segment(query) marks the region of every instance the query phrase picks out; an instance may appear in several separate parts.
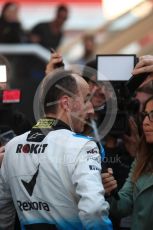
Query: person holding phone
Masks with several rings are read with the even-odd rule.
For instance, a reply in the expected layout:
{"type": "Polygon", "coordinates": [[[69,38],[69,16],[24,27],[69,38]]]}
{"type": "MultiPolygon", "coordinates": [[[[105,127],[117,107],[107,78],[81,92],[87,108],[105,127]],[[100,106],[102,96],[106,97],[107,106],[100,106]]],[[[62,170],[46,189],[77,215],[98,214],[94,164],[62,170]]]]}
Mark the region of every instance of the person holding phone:
{"type": "Polygon", "coordinates": [[[53,50],[52,48],[50,60],[49,61],[47,65],[46,64],[45,72],[46,76],[54,70],[56,69],[56,64],[58,64],[62,62],[63,60],[63,58],[61,54],[60,53],[55,51],[55,53],[53,50]]]}

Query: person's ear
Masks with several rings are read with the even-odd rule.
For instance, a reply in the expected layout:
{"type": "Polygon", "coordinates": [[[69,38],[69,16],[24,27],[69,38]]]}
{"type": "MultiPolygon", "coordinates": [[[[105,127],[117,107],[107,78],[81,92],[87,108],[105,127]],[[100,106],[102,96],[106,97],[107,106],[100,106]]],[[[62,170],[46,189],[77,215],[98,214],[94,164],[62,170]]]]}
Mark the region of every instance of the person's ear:
{"type": "Polygon", "coordinates": [[[71,98],[69,96],[65,95],[61,97],[60,102],[61,108],[66,111],[69,111],[71,108],[71,98]]]}

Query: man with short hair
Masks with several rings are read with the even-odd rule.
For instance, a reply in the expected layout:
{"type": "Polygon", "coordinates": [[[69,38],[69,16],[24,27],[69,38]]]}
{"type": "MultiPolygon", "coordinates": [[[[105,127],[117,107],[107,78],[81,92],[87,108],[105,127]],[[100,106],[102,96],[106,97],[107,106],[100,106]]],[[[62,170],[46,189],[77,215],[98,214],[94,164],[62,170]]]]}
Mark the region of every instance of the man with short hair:
{"type": "Polygon", "coordinates": [[[51,21],[43,22],[38,24],[34,27],[30,33],[30,41],[34,43],[38,43],[48,49],[52,48],[57,49],[60,44],[63,37],[63,27],[65,23],[68,18],[68,9],[66,5],[58,5],[56,10],[56,14],[54,19],[51,21]]]}
{"type": "MultiPolygon", "coordinates": [[[[112,224],[108,217],[108,204],[104,199],[104,189],[101,180],[101,159],[98,146],[91,138],[78,134],[83,131],[86,120],[93,112],[93,108],[90,100],[90,94],[88,85],[84,79],[78,75],[63,70],[62,72],[54,73],[46,77],[40,89],[37,100],[41,95],[41,100],[46,117],[39,120],[32,130],[20,136],[16,137],[6,145],[4,158],[2,164],[1,171],[2,175],[0,179],[0,209],[0,213],[4,207],[10,203],[12,199],[18,214],[22,229],[30,230],[67,229],[95,229],[112,230],[112,224]]],[[[3,223],[0,223],[0,229],[9,229],[9,221],[4,218],[3,223]]]]}

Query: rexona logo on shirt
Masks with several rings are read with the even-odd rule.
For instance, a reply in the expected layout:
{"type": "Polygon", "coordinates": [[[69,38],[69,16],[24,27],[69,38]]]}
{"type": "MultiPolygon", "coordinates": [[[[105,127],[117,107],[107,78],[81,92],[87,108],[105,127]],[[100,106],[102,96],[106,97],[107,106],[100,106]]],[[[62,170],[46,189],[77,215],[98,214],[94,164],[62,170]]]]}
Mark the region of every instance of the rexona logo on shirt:
{"type": "Polygon", "coordinates": [[[24,154],[31,153],[37,154],[41,153],[44,153],[46,148],[48,145],[49,144],[28,144],[22,145],[24,144],[18,144],[16,151],[16,153],[26,153],[24,154]]]}
{"type": "Polygon", "coordinates": [[[19,206],[20,211],[27,211],[38,210],[42,211],[40,210],[46,211],[50,211],[49,206],[46,202],[35,202],[37,201],[33,202],[23,201],[24,202],[17,200],[18,208],[19,206]]]}

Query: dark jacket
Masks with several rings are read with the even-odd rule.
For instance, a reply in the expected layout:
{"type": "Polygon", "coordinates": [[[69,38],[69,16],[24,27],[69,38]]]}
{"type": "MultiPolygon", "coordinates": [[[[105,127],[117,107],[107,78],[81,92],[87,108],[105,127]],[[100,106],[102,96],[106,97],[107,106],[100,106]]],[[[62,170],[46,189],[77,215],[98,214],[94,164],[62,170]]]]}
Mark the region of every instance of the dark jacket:
{"type": "Polygon", "coordinates": [[[0,43],[19,43],[24,41],[25,39],[25,35],[21,27],[21,24],[18,22],[8,22],[6,21],[2,18],[0,18],[0,43]]]}

